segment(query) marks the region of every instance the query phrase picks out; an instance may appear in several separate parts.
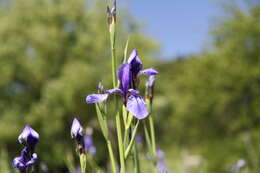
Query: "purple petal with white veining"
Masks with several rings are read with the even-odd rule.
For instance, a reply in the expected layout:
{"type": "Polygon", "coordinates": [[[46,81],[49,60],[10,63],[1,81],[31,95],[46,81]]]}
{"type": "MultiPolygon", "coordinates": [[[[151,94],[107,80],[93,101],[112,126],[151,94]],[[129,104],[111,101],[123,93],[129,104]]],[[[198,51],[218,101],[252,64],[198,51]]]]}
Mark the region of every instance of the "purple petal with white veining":
{"type": "Polygon", "coordinates": [[[120,88],[123,92],[125,96],[126,95],[131,85],[130,86],[131,80],[130,65],[131,64],[126,63],[122,64],[119,68],[118,73],[118,77],[120,84],[120,88]]]}
{"type": "Polygon", "coordinates": [[[131,95],[135,95],[134,96],[139,94],[139,91],[134,89],[129,89],[128,91],[131,95]]]}
{"type": "Polygon", "coordinates": [[[134,96],[132,95],[128,98],[127,103],[127,108],[130,113],[138,119],[143,119],[147,117],[148,115],[148,111],[146,107],[146,104],[143,98],[139,96],[134,96]]]}
{"type": "Polygon", "coordinates": [[[140,71],[140,74],[147,75],[157,75],[158,73],[154,68],[151,68],[147,69],[140,71]]]}
{"type": "Polygon", "coordinates": [[[86,103],[89,103],[87,104],[92,103],[102,102],[107,99],[108,95],[109,94],[90,94],[92,95],[88,95],[86,98],[86,103]]]}

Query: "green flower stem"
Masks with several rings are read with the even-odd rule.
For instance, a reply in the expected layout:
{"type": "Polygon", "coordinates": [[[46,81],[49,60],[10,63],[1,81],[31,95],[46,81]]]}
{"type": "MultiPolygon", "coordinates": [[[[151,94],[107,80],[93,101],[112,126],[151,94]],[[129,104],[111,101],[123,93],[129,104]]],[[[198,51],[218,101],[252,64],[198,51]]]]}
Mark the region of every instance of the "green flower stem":
{"type": "Polygon", "coordinates": [[[109,133],[107,124],[106,115],[105,116],[103,115],[99,105],[98,103],[95,104],[97,116],[99,124],[101,128],[102,133],[105,139],[108,140],[108,137],[109,133]]]}
{"type": "Polygon", "coordinates": [[[133,156],[134,160],[134,173],[140,173],[140,168],[139,155],[136,143],[135,143],[133,147],[135,148],[133,148],[134,158],[133,156]]]}
{"type": "Polygon", "coordinates": [[[110,40],[111,46],[111,55],[112,59],[111,57],[112,63],[111,61],[112,69],[112,78],[113,86],[115,89],[117,85],[116,74],[117,65],[116,62],[116,58],[115,51],[116,51],[115,47],[116,29],[116,23],[113,23],[109,25],[110,40]]]}
{"type": "Polygon", "coordinates": [[[155,158],[157,157],[156,146],[155,136],[154,127],[153,119],[151,115],[150,115],[148,119],[149,120],[150,132],[151,136],[152,150],[153,154],[155,158]]]}
{"type": "Polygon", "coordinates": [[[116,127],[118,139],[119,154],[120,160],[121,169],[120,167],[120,173],[125,173],[125,165],[124,152],[124,148],[122,138],[121,127],[120,116],[119,112],[117,112],[116,117],[116,127]]]}
{"type": "Polygon", "coordinates": [[[107,124],[106,115],[104,117],[103,115],[99,105],[97,104],[95,104],[96,108],[97,115],[99,124],[101,128],[102,133],[106,141],[108,149],[110,160],[111,165],[112,173],[116,173],[116,164],[114,156],[114,154],[110,139],[109,138],[109,133],[107,124]]]}
{"type": "Polygon", "coordinates": [[[144,120],[143,124],[145,136],[146,143],[148,147],[149,152],[152,153],[152,148],[151,141],[148,129],[145,121],[144,120]]]}
{"type": "Polygon", "coordinates": [[[123,119],[125,128],[126,128],[128,115],[127,116],[127,111],[125,106],[123,104],[122,108],[123,112],[123,119]]]}
{"type": "Polygon", "coordinates": [[[154,173],[158,173],[157,166],[157,159],[156,144],[155,134],[154,125],[153,118],[151,114],[152,114],[152,106],[150,100],[147,100],[147,106],[150,113],[149,117],[148,117],[150,132],[151,142],[152,152],[154,167],[154,173]]]}
{"type": "Polygon", "coordinates": [[[139,124],[140,120],[138,120],[133,130],[130,142],[125,152],[125,158],[126,160],[132,148],[135,141],[135,138],[139,124]]]}
{"type": "Polygon", "coordinates": [[[111,165],[112,173],[117,173],[116,168],[116,164],[113,151],[112,147],[111,142],[110,140],[105,141],[107,142],[108,152],[109,150],[109,155],[111,163],[111,165]]]}
{"type": "Polygon", "coordinates": [[[87,160],[86,155],[87,154],[81,154],[79,155],[80,157],[80,163],[81,169],[81,173],[86,173],[87,160]]]}
{"type": "Polygon", "coordinates": [[[124,139],[123,144],[124,142],[124,147],[126,148],[129,141],[129,131],[125,129],[124,134],[124,139]]]}

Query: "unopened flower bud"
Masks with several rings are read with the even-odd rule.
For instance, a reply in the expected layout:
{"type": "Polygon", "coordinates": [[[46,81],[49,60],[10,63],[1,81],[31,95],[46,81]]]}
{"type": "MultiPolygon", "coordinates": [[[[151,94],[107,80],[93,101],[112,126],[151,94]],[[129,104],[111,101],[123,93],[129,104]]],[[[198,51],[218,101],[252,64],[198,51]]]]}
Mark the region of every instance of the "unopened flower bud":
{"type": "Polygon", "coordinates": [[[146,94],[146,99],[149,99],[150,102],[152,102],[154,94],[154,89],[155,79],[155,75],[150,75],[147,80],[146,83],[146,87],[145,94],[146,92],[145,96],[146,94]]]}
{"type": "Polygon", "coordinates": [[[23,130],[21,134],[19,135],[18,140],[20,144],[23,144],[27,146],[33,150],[35,146],[39,140],[39,135],[35,130],[30,127],[31,126],[26,125],[23,130]]]}

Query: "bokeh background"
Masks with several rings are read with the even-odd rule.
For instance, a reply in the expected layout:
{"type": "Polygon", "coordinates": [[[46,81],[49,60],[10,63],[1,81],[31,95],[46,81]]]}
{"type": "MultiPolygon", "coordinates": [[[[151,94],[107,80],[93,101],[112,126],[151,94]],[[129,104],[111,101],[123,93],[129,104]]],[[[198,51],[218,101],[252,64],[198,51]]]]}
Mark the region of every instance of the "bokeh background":
{"type": "MultiPolygon", "coordinates": [[[[117,50],[118,62],[122,58],[126,39],[130,37],[129,50],[137,48],[145,67],[154,66],[159,72],[156,85],[156,94],[154,102],[154,114],[158,144],[165,153],[167,166],[170,173],[225,173],[230,172],[231,167],[241,158],[247,162],[243,172],[260,173],[260,0],[214,1],[207,0],[189,1],[173,0],[155,1],[119,0],[117,50]]],[[[59,173],[67,173],[67,158],[74,156],[74,144],[70,137],[70,128],[73,117],[78,117],[85,127],[93,127],[93,135],[97,150],[96,160],[99,165],[104,166],[107,160],[107,151],[96,118],[94,106],[85,104],[85,95],[95,92],[99,80],[103,81],[105,88],[111,88],[109,41],[105,12],[106,6],[109,1],[101,0],[90,1],[80,0],[0,0],[0,173],[13,173],[11,166],[12,159],[19,154],[21,147],[18,143],[17,138],[25,124],[29,124],[40,133],[40,142],[37,147],[39,172],[44,172],[47,164],[48,172],[59,173]]]]}

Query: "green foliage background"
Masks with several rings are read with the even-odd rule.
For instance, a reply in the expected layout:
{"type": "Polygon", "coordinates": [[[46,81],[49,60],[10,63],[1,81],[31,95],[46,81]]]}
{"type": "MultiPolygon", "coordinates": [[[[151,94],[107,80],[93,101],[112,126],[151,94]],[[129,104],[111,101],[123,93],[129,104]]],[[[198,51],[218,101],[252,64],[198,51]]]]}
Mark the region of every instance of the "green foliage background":
{"type": "MultiPolygon", "coordinates": [[[[78,117],[85,126],[92,126],[94,130],[94,139],[98,149],[97,160],[101,165],[107,160],[105,147],[98,126],[93,105],[85,105],[85,95],[95,92],[98,81],[102,80],[106,88],[111,88],[109,41],[107,30],[104,1],[96,1],[94,4],[79,0],[17,0],[9,3],[0,12],[0,137],[1,157],[0,170],[6,170],[13,157],[19,154],[20,146],[17,141],[17,137],[25,124],[29,124],[40,133],[41,138],[37,150],[40,160],[47,163],[51,172],[60,172],[66,168],[65,162],[66,154],[73,151],[73,144],[70,138],[70,126],[73,117],[78,117]]],[[[139,26],[124,9],[119,10],[118,40],[117,56],[120,63],[125,43],[130,34],[130,49],[137,48],[146,68],[153,64],[159,73],[156,86],[155,109],[155,115],[158,139],[161,148],[165,150],[169,168],[176,172],[203,172],[222,173],[229,172],[230,166],[240,158],[245,158],[247,165],[246,171],[256,173],[260,171],[259,160],[260,150],[260,16],[260,4],[253,4],[246,11],[230,6],[228,15],[217,24],[212,34],[213,47],[206,52],[185,58],[165,62],[156,60],[159,48],[156,42],[142,33],[139,26]],[[197,164],[189,164],[188,158],[195,158],[197,164]]]]}

